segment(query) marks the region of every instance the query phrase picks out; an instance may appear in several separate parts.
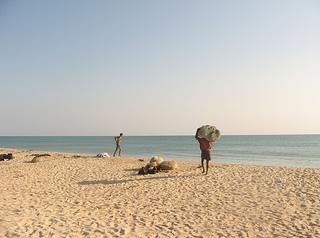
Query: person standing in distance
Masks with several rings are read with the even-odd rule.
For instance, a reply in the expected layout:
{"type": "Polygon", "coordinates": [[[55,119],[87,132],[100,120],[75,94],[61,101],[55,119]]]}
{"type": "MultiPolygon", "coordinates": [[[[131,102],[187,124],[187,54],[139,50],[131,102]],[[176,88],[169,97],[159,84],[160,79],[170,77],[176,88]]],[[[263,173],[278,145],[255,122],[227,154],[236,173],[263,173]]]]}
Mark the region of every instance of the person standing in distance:
{"type": "Polygon", "coordinates": [[[123,139],[123,133],[120,133],[120,135],[115,137],[114,137],[116,144],[116,148],[113,154],[113,156],[114,158],[118,150],[119,158],[121,155],[121,146],[123,139]]]}
{"type": "Polygon", "coordinates": [[[201,154],[201,161],[202,173],[204,173],[207,175],[208,172],[209,162],[211,159],[211,154],[212,142],[211,142],[204,138],[199,138],[198,133],[200,129],[199,127],[196,132],[195,137],[198,141],[200,146],[201,154]],[[206,169],[205,171],[204,164],[204,160],[206,160],[206,169]]]}

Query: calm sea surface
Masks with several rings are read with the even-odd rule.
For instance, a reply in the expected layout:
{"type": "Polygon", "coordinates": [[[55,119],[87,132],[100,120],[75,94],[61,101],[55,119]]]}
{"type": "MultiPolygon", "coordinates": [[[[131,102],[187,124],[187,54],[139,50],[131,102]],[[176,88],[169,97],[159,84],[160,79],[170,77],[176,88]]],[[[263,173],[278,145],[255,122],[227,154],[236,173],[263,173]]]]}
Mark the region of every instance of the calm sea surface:
{"type": "MultiPolygon", "coordinates": [[[[221,163],[231,163],[248,164],[271,165],[297,167],[301,167],[320,168],[320,135],[272,135],[268,136],[222,136],[220,140],[214,145],[213,154],[213,161],[221,163]]],[[[123,151],[123,155],[134,156],[140,156],[148,158],[154,155],[160,155],[167,159],[184,160],[199,160],[200,153],[198,144],[193,136],[128,136],[124,138],[123,151]]],[[[10,137],[2,136],[0,139],[0,147],[25,148],[38,150],[96,154],[100,152],[107,152],[111,155],[115,147],[113,137],[28,137],[10,137]]]]}

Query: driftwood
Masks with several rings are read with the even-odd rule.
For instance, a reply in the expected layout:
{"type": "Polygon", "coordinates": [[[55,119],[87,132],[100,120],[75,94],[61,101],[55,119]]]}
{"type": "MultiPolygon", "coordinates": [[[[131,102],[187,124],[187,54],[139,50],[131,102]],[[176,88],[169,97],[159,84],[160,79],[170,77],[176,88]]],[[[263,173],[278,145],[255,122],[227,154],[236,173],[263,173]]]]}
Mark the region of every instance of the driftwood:
{"type": "Polygon", "coordinates": [[[31,163],[35,163],[39,162],[39,157],[35,157],[29,162],[31,163]]]}
{"type": "Polygon", "coordinates": [[[44,157],[51,156],[51,155],[46,153],[44,154],[34,154],[30,155],[35,157],[29,162],[31,163],[35,163],[39,162],[39,157],[44,157]]]}
{"type": "Polygon", "coordinates": [[[30,156],[38,157],[51,156],[50,154],[46,153],[42,154],[33,154],[30,156]]]}

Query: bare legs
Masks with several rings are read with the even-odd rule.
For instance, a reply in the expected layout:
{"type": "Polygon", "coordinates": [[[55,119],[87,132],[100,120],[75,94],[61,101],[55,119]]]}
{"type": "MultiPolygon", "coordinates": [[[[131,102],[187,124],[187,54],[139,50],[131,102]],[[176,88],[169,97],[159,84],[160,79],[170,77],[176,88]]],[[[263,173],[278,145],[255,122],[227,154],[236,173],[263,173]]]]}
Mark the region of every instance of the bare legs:
{"type": "Polygon", "coordinates": [[[203,165],[204,160],[205,159],[201,158],[201,162],[202,172],[203,174],[205,172],[204,163],[203,165]]]}
{"type": "Polygon", "coordinates": [[[202,173],[205,173],[207,176],[209,164],[209,160],[206,159],[205,162],[206,160],[206,169],[205,171],[204,164],[204,160],[202,157],[201,160],[202,173]]]}
{"type": "Polygon", "coordinates": [[[205,172],[206,176],[208,172],[208,168],[209,160],[206,160],[206,174],[205,172]]]}
{"type": "Polygon", "coordinates": [[[202,173],[205,173],[207,175],[208,172],[209,162],[211,160],[211,156],[210,151],[204,151],[206,150],[202,151],[201,152],[201,161],[202,173]],[[206,162],[206,168],[205,170],[204,163],[204,159],[206,162]]]}
{"type": "Polygon", "coordinates": [[[113,156],[114,158],[117,152],[118,150],[119,152],[118,153],[120,158],[121,154],[121,149],[120,145],[117,145],[115,150],[113,154],[113,156]]]}

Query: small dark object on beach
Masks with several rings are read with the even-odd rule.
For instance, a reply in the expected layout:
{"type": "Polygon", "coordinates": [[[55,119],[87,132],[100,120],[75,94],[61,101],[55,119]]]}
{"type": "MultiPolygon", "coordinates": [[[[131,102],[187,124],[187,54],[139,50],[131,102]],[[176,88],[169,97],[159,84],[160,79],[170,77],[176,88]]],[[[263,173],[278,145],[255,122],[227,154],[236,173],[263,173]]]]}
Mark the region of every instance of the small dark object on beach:
{"type": "Polygon", "coordinates": [[[149,168],[148,171],[149,174],[154,174],[160,171],[158,169],[157,167],[151,167],[153,168],[149,168]]]}
{"type": "Polygon", "coordinates": [[[138,172],[139,175],[143,175],[148,174],[148,172],[145,167],[142,167],[138,172]]]}
{"type": "Polygon", "coordinates": [[[160,167],[158,166],[150,166],[150,164],[145,165],[147,166],[141,168],[138,172],[139,175],[151,174],[155,174],[159,172],[160,172],[160,167]]]}
{"type": "Polygon", "coordinates": [[[12,153],[7,153],[9,154],[0,154],[0,161],[12,160],[13,158],[13,157],[12,153]]]}

